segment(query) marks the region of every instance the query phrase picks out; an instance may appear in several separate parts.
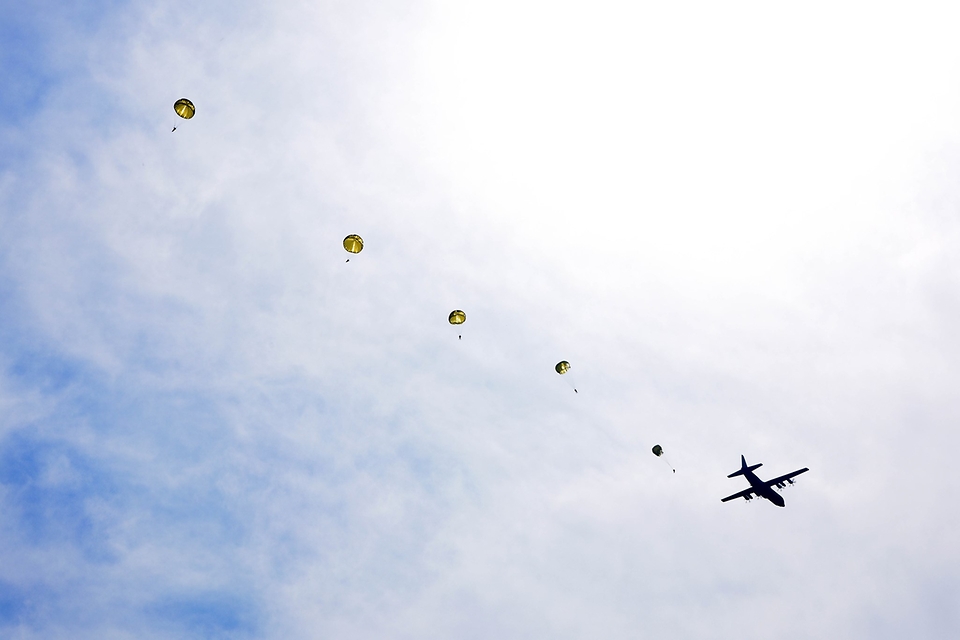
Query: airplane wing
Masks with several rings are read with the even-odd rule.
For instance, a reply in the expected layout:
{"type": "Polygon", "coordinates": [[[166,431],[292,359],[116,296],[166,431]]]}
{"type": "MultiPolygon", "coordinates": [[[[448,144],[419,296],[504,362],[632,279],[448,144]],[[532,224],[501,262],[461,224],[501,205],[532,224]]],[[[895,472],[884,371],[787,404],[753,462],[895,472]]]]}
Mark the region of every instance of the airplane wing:
{"type": "Polygon", "coordinates": [[[752,494],[755,494],[755,489],[752,487],[737,493],[731,495],[722,499],[721,502],[725,502],[734,499],[742,497],[746,500],[752,500],[752,494]]]}
{"type": "Polygon", "coordinates": [[[794,477],[803,473],[809,470],[808,468],[803,468],[803,469],[795,471],[785,475],[763,482],[768,486],[774,486],[780,483],[788,481],[794,477]]]}

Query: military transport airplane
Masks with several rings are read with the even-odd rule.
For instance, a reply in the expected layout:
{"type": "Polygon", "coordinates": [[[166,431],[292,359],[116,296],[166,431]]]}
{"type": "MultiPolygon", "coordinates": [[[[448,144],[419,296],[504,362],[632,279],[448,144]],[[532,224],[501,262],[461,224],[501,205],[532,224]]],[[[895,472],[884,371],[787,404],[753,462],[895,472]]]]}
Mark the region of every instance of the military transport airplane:
{"type": "Polygon", "coordinates": [[[741,469],[729,475],[728,479],[742,474],[751,484],[750,488],[724,498],[720,501],[724,502],[741,497],[748,501],[753,498],[753,494],[767,499],[780,507],[785,507],[784,500],[773,487],[783,488],[788,484],[794,484],[792,478],[806,472],[808,468],[801,469],[768,481],[760,480],[752,471],[762,466],[762,463],[748,466],[743,455],[741,456],[742,464],[741,469]]]}

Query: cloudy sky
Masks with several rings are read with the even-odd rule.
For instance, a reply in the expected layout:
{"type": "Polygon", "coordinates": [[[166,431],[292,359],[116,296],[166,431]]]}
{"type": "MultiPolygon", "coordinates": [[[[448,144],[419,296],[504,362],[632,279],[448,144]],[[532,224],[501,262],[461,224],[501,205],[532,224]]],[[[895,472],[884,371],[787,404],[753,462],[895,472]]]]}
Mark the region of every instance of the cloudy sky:
{"type": "Polygon", "coordinates": [[[960,445],[960,44],[953,2],[550,2],[538,0],[94,1],[46,1],[0,5],[0,637],[22,639],[284,638],[311,639],[947,638],[960,636],[960,480],[954,464],[960,445]],[[780,509],[764,501],[720,503],[747,484],[727,477],[743,454],[764,478],[809,466],[780,509]],[[364,236],[365,249],[348,263],[340,241],[351,232],[364,236]],[[183,122],[171,108],[183,96],[196,103],[197,116],[183,122]],[[445,319],[455,307],[467,312],[462,341],[445,319]],[[574,366],[564,379],[552,367],[563,358],[574,366]],[[669,463],[649,451],[659,442],[669,463]]]}

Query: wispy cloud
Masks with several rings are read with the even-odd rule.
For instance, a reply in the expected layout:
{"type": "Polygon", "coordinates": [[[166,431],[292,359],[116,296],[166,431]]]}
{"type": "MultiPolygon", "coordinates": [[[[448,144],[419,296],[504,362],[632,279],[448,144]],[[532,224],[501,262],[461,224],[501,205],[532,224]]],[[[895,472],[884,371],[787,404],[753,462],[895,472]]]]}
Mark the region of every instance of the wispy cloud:
{"type": "Polygon", "coordinates": [[[1,32],[4,122],[0,184],[0,635],[21,638],[178,638],[881,637],[946,637],[956,630],[958,480],[951,472],[957,383],[954,151],[960,101],[954,82],[960,59],[948,6],[879,9],[850,3],[797,10],[749,3],[721,8],[693,2],[661,7],[602,2],[589,8],[539,3],[99,4],[72,12],[18,8],[1,32]],[[726,478],[742,453],[774,474],[810,466],[783,509],[718,501],[741,486],[726,478]],[[350,232],[363,235],[366,249],[348,262],[339,242],[350,232]],[[185,95],[198,105],[194,120],[178,120],[171,104],[185,95]],[[561,358],[572,362],[577,395],[552,370],[561,358]],[[461,341],[445,317],[454,307],[468,312],[461,341]],[[649,452],[662,443],[677,474],[649,452]]]}

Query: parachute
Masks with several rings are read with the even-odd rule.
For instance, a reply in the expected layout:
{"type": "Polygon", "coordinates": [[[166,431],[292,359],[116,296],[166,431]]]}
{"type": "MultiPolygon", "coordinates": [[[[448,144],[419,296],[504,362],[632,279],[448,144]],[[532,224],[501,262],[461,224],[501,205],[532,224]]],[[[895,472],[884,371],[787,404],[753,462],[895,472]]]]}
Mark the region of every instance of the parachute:
{"type": "MultiPolygon", "coordinates": [[[[181,98],[175,102],[173,107],[178,116],[188,120],[194,117],[196,109],[192,101],[186,98],[181,98]]],[[[175,125],[171,131],[175,131],[177,127],[175,125]]]]}
{"type": "MultiPolygon", "coordinates": [[[[448,322],[452,325],[460,325],[466,322],[466,315],[464,311],[458,309],[451,312],[448,317],[448,322]]],[[[458,334],[458,339],[462,339],[462,334],[458,334]]]]}
{"type": "MultiPolygon", "coordinates": [[[[351,234],[344,238],[343,242],[343,246],[346,251],[353,254],[359,253],[363,248],[363,240],[359,235],[351,234]]],[[[349,258],[345,261],[349,263],[349,258]]]]}
{"type": "MultiPolygon", "coordinates": [[[[655,444],[652,449],[653,454],[658,457],[663,457],[663,449],[660,444],[655,444]]],[[[669,465],[675,474],[675,470],[666,458],[663,458],[666,463],[669,465]]]]}
{"type": "Polygon", "coordinates": [[[182,118],[187,119],[191,119],[195,114],[195,106],[189,99],[181,98],[175,102],[174,107],[175,112],[182,118]]]}
{"type": "MultiPolygon", "coordinates": [[[[555,369],[558,374],[563,375],[567,373],[571,368],[570,362],[564,360],[557,363],[555,369]]],[[[571,381],[571,386],[576,393],[579,393],[571,381]]]]}

